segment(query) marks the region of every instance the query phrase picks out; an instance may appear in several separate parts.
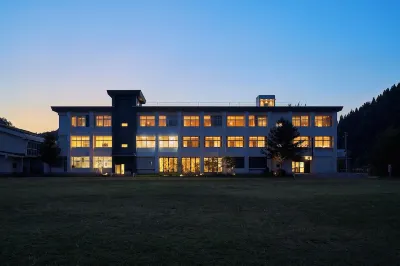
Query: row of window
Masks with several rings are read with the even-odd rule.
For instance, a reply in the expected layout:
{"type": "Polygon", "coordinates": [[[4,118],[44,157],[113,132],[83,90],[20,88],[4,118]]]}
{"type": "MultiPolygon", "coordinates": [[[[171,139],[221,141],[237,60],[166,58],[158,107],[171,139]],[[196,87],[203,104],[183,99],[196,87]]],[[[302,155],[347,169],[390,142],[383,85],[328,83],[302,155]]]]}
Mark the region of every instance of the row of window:
{"type": "MultiPolygon", "coordinates": [[[[136,136],[136,148],[155,148],[156,144],[156,136],[136,136]]],[[[158,136],[158,143],[160,148],[178,148],[178,136],[158,136]]],[[[90,147],[90,136],[71,136],[71,148],[85,148],[90,147]]],[[[314,147],[319,148],[333,148],[333,137],[329,136],[314,136],[314,147]]],[[[267,136],[250,136],[248,139],[248,147],[253,148],[257,148],[266,147],[267,143],[267,136]]],[[[94,148],[108,148],[112,147],[112,136],[94,136],[94,148]]],[[[183,148],[196,148],[200,147],[200,136],[183,136],[181,142],[183,148]]],[[[245,146],[245,140],[244,136],[227,136],[226,139],[227,147],[241,148],[245,146]]],[[[222,136],[206,136],[204,139],[204,147],[222,147],[222,136]]],[[[300,146],[306,148],[311,146],[311,138],[308,136],[301,136],[294,139],[294,142],[300,142],[300,146]]],[[[127,148],[129,144],[122,144],[121,148],[127,148]]]]}
{"type": "MultiPolygon", "coordinates": [[[[248,120],[248,127],[267,127],[267,116],[263,115],[249,115],[248,120]]],[[[215,127],[222,126],[222,115],[204,115],[204,127],[215,127]]],[[[245,127],[245,115],[231,115],[227,117],[227,127],[245,127]]],[[[160,115],[158,121],[158,127],[177,126],[177,116],[168,116],[160,115]]],[[[302,116],[292,116],[292,122],[295,127],[310,127],[310,120],[308,115],[304,115],[302,116]]],[[[316,127],[332,127],[332,116],[315,116],[314,125],[316,127]]],[[[156,127],[156,116],[139,116],[139,127],[156,127]]],[[[183,116],[183,127],[200,127],[200,116],[183,116]]],[[[71,120],[72,127],[85,127],[89,126],[89,120],[87,116],[73,116],[71,120]]],[[[107,115],[96,116],[96,127],[111,127],[111,116],[107,115]]],[[[122,123],[121,126],[126,127],[128,123],[122,123]]]]}

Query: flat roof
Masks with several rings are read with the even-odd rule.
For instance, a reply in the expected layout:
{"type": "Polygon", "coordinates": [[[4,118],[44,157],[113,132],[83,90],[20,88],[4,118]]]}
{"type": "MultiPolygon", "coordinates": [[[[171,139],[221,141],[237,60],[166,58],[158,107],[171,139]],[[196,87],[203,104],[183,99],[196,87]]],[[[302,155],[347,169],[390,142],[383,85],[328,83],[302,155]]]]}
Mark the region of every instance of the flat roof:
{"type": "Polygon", "coordinates": [[[138,99],[141,104],[145,104],[146,102],[146,100],[141,90],[107,90],[108,95],[113,98],[114,96],[125,95],[130,95],[134,96],[138,99]]]}
{"type": "MultiPolygon", "coordinates": [[[[344,106],[280,106],[268,107],[246,106],[139,106],[137,107],[131,107],[137,109],[137,111],[142,112],[150,112],[154,111],[171,112],[181,111],[186,112],[197,112],[201,111],[210,112],[255,112],[323,112],[338,112],[342,110],[344,106]]],[[[52,106],[51,109],[55,112],[59,113],[66,112],[112,112],[113,108],[112,106],[52,106]]]]}

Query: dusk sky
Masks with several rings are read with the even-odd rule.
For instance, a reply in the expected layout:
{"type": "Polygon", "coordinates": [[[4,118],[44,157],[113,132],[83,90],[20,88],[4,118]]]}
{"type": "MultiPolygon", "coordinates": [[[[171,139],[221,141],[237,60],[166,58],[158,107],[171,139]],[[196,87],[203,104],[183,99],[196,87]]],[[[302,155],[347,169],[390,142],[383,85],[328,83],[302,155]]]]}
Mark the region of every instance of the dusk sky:
{"type": "Polygon", "coordinates": [[[0,6],[0,117],[5,117],[18,127],[36,132],[58,129],[58,115],[50,110],[51,105],[111,105],[111,100],[106,93],[106,89],[141,89],[149,102],[189,101],[194,102],[254,102],[258,94],[275,94],[278,102],[301,103],[309,105],[343,105],[346,112],[370,100],[384,89],[400,81],[400,1],[313,0],[237,1],[197,1],[193,0],[177,1],[107,1],[67,0],[34,1],[2,0],[0,6]]]}

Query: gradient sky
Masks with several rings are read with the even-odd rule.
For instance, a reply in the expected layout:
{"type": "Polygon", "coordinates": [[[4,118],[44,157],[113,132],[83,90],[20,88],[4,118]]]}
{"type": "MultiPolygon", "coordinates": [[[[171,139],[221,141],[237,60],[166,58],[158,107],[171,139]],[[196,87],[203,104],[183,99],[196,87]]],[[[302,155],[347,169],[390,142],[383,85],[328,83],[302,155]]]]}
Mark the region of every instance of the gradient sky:
{"type": "Polygon", "coordinates": [[[3,0],[0,4],[0,115],[9,119],[18,127],[37,132],[56,129],[58,125],[58,115],[50,110],[50,105],[111,105],[111,100],[106,93],[107,89],[142,89],[147,101],[185,101],[254,102],[258,94],[275,94],[278,102],[305,103],[309,105],[343,105],[345,112],[362,104],[378,94],[385,88],[400,81],[400,1],[370,0],[329,0],[223,1],[219,0],[111,1],[65,0],[33,1],[3,0]]]}

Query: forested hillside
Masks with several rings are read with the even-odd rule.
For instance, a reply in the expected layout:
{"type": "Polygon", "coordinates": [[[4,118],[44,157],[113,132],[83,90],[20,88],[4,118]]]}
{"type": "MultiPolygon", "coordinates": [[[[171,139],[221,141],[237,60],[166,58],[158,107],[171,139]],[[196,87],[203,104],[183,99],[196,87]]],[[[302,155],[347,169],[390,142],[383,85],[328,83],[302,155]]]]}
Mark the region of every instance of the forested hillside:
{"type": "Polygon", "coordinates": [[[376,98],[369,102],[365,103],[359,108],[357,108],[346,115],[340,117],[338,129],[338,144],[340,148],[344,148],[344,132],[348,133],[347,143],[352,167],[357,167],[372,166],[373,172],[384,175],[387,171],[387,165],[392,164],[393,171],[400,175],[400,83],[385,90],[376,98]]]}

